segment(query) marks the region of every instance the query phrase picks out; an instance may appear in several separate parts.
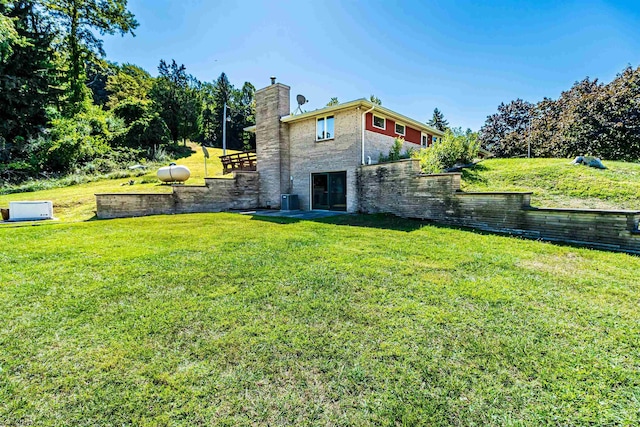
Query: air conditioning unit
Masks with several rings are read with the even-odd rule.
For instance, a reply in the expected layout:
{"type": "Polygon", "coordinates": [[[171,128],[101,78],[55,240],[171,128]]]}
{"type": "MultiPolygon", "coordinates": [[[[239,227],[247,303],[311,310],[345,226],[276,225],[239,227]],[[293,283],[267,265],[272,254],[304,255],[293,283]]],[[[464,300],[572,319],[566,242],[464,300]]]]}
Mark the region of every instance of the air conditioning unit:
{"type": "Polygon", "coordinates": [[[281,197],[281,210],[299,210],[299,202],[298,195],[294,194],[282,194],[281,197]]]}
{"type": "Polygon", "coordinates": [[[20,202],[9,202],[9,221],[19,221],[38,220],[53,219],[53,205],[51,201],[24,201],[20,202]]]}

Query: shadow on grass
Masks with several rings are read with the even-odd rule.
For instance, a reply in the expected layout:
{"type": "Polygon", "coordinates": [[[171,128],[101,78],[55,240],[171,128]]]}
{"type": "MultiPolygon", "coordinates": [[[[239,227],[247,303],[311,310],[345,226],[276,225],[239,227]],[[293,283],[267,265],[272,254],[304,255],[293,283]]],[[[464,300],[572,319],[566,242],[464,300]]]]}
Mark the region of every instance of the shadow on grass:
{"type": "Polygon", "coordinates": [[[167,153],[175,160],[183,158],[189,157],[197,152],[193,150],[188,146],[185,146],[176,144],[172,144],[166,147],[167,153]]]}
{"type": "Polygon", "coordinates": [[[487,178],[480,175],[480,172],[485,171],[489,168],[481,164],[477,164],[471,168],[466,168],[461,171],[463,180],[468,183],[481,183],[485,184],[488,182],[487,178]]]}
{"type": "Polygon", "coordinates": [[[312,219],[304,219],[281,217],[253,215],[251,219],[278,224],[292,224],[304,221],[343,226],[363,227],[408,232],[416,231],[425,226],[446,230],[453,230],[467,232],[479,235],[509,237],[521,241],[537,241],[559,247],[584,248],[605,252],[618,252],[640,257],[640,254],[631,253],[620,250],[609,250],[602,248],[596,248],[586,243],[582,244],[578,243],[536,238],[506,231],[495,231],[485,230],[459,225],[449,225],[426,220],[401,218],[390,214],[348,214],[329,217],[312,219]]]}
{"type": "Polygon", "coordinates": [[[256,220],[278,224],[293,224],[303,221],[334,225],[359,227],[374,228],[399,231],[409,232],[417,230],[426,225],[435,225],[432,222],[423,220],[413,219],[406,219],[387,214],[373,214],[369,215],[361,214],[355,215],[351,214],[339,215],[321,218],[314,218],[306,219],[271,216],[261,216],[258,214],[252,216],[252,220],[256,220]]]}

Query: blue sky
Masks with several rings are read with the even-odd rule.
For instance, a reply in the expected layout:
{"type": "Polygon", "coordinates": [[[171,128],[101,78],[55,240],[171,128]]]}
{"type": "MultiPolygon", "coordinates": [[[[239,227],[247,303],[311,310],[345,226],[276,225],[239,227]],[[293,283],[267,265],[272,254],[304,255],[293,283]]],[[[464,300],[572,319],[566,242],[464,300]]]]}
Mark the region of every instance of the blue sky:
{"type": "Polygon", "coordinates": [[[588,76],[608,82],[627,65],[640,66],[640,2],[636,1],[440,1],[301,1],[129,0],[129,7],[140,23],[135,37],[104,36],[108,60],[135,63],[155,75],[160,58],[185,64],[188,72],[203,81],[212,81],[224,71],[235,86],[249,80],[258,88],[268,85],[271,74],[292,87],[292,110],[295,106],[295,94],[302,93],[309,99],[308,110],[323,107],[333,95],[343,102],[376,94],[385,106],[420,121],[427,121],[437,106],[452,125],[479,129],[488,115],[494,113],[499,103],[519,98],[535,102],[546,96],[555,98],[576,81],[588,76]]]}

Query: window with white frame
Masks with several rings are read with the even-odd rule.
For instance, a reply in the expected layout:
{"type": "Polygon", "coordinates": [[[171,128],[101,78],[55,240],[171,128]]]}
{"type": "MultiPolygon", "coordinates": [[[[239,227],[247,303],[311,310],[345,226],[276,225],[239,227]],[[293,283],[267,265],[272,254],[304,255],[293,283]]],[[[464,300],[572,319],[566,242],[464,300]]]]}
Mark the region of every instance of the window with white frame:
{"type": "Polygon", "coordinates": [[[423,133],[422,138],[422,147],[427,147],[428,143],[427,135],[424,135],[423,133]]]}
{"type": "Polygon", "coordinates": [[[373,127],[375,127],[384,130],[386,129],[386,119],[382,117],[374,115],[373,116],[373,127]]]}
{"type": "Polygon", "coordinates": [[[395,125],[395,133],[403,136],[405,135],[406,129],[405,125],[404,125],[397,123],[395,125]]]}
{"type": "Polygon", "coordinates": [[[317,141],[330,139],[334,139],[334,116],[325,116],[327,117],[317,118],[317,132],[316,139],[317,141]]]}

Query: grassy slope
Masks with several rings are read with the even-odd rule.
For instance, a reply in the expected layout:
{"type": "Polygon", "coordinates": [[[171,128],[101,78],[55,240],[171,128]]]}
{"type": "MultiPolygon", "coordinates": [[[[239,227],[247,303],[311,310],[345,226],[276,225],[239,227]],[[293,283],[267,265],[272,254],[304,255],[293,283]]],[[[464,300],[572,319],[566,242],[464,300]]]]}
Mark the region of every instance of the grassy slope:
{"type": "Polygon", "coordinates": [[[352,425],[439,425],[640,424],[640,314],[638,310],[640,258],[444,228],[384,217],[339,217],[318,222],[275,221],[230,214],[196,214],[0,229],[0,425],[352,425]]]}
{"type": "Polygon", "coordinates": [[[640,209],[640,164],[606,161],[607,170],[599,170],[587,167],[570,165],[568,159],[489,159],[472,169],[464,171],[462,188],[466,191],[533,191],[532,205],[546,207],[566,207],[616,209],[640,209]]]}
{"type": "MultiPolygon", "coordinates": [[[[156,177],[156,169],[140,177],[105,180],[61,188],[32,192],[4,195],[0,195],[0,207],[8,207],[10,201],[37,200],[52,200],[54,205],[54,215],[64,221],[88,220],[95,215],[95,194],[109,192],[171,192],[170,186],[160,184],[156,177]],[[136,183],[132,186],[127,184],[132,179],[136,183]]],[[[189,157],[177,160],[177,164],[187,166],[191,172],[191,178],[186,182],[190,185],[204,184],[204,158],[200,147],[195,144],[189,144],[195,152],[189,157]]],[[[222,150],[209,148],[209,152],[211,157],[208,161],[208,173],[210,177],[222,173],[222,167],[218,157],[222,154],[222,150]]]]}

